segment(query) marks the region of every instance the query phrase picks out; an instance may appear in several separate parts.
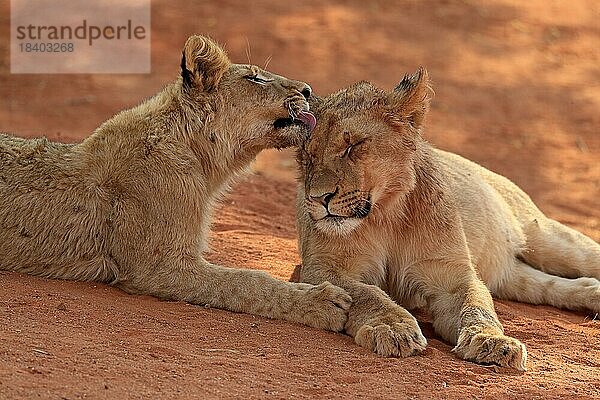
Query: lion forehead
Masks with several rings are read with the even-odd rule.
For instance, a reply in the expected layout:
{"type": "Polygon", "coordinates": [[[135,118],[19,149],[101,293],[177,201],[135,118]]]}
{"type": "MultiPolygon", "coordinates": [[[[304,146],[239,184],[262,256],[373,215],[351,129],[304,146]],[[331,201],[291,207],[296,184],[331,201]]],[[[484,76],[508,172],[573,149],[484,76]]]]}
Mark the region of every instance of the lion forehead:
{"type": "Polygon", "coordinates": [[[385,100],[385,92],[366,81],[361,81],[347,88],[342,89],[326,97],[323,101],[319,108],[319,114],[328,115],[334,115],[340,119],[344,119],[363,111],[368,110],[385,100]]]}

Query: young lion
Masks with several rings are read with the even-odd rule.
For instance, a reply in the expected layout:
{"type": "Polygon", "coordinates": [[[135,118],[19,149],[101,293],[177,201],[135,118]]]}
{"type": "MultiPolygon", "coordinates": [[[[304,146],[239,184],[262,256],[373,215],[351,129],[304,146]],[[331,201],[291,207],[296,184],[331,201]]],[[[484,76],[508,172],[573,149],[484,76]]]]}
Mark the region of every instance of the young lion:
{"type": "Polygon", "coordinates": [[[344,291],[328,283],[317,286],[278,281],[259,271],[231,269],[209,264],[203,257],[213,206],[234,178],[242,172],[262,148],[297,145],[315,125],[307,102],[311,89],[307,84],[282,77],[249,65],[232,64],[222,49],[206,37],[192,36],[186,42],[181,63],[181,77],[152,98],[129,110],[123,111],[104,123],[80,144],[70,145],[49,142],[45,139],[27,140],[0,134],[0,268],[53,278],[94,281],[110,283],[130,293],[144,294],[287,320],[336,331],[343,329],[351,299],[344,291]]]}
{"type": "Polygon", "coordinates": [[[456,345],[454,351],[462,358],[481,363],[492,363],[524,370],[526,365],[526,349],[519,341],[505,335],[495,312],[490,292],[498,298],[600,312],[600,246],[589,238],[544,216],[525,193],[507,179],[457,155],[434,149],[419,135],[432,93],[425,69],[404,78],[394,91],[386,94],[365,81],[329,96],[315,106],[319,122],[310,139],[298,153],[301,175],[298,199],[298,223],[303,264],[301,280],[315,284],[327,280],[347,290],[353,299],[345,329],[359,344],[385,356],[408,356],[424,349],[426,342],[414,317],[398,304],[409,307],[426,305],[432,316],[435,330],[446,340],[456,345]]]}

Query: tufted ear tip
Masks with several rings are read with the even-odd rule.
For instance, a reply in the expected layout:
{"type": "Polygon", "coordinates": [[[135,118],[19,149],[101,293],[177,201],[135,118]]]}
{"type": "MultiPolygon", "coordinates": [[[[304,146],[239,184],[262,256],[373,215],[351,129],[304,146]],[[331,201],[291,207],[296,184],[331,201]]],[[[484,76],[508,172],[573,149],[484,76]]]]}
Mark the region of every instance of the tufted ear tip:
{"type": "Polygon", "coordinates": [[[400,82],[388,96],[387,103],[390,113],[394,115],[396,119],[407,122],[416,129],[420,129],[429,108],[430,101],[434,94],[428,72],[422,65],[414,74],[406,74],[400,82]]]}
{"type": "Polygon", "coordinates": [[[428,89],[433,95],[433,91],[431,89],[431,83],[427,69],[422,66],[420,66],[416,72],[412,74],[405,74],[403,78],[397,86],[395,87],[394,92],[400,95],[406,96],[419,89],[428,89]]]}
{"type": "Polygon", "coordinates": [[[214,41],[210,38],[198,35],[193,35],[188,38],[182,51],[181,70],[184,86],[188,88],[193,87],[205,92],[210,92],[216,89],[220,80],[231,64],[231,63],[224,50],[214,41]]]}

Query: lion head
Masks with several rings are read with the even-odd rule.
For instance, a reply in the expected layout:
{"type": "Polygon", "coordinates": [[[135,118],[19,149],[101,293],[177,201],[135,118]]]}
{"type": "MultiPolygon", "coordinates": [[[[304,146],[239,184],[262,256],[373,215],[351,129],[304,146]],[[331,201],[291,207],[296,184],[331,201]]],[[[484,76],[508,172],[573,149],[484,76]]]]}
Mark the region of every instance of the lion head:
{"type": "Polygon", "coordinates": [[[393,91],[387,92],[377,88],[368,82],[361,82],[326,97],[312,101],[318,122],[310,137],[298,151],[301,184],[300,193],[303,198],[303,206],[318,229],[327,234],[348,234],[360,226],[363,221],[370,218],[377,219],[389,214],[415,186],[415,162],[422,139],[420,133],[432,93],[426,70],[420,69],[415,74],[405,76],[393,91]]]}
{"type": "Polygon", "coordinates": [[[231,63],[224,50],[209,38],[198,36],[191,36],[184,46],[181,64],[181,86],[183,102],[191,108],[209,106],[214,110],[198,110],[198,115],[212,114],[209,123],[211,130],[221,134],[216,136],[222,137],[226,131],[233,145],[246,149],[260,150],[264,148],[298,145],[314,127],[316,123],[314,116],[310,113],[308,99],[312,93],[309,84],[280,76],[253,65],[235,64],[231,63]]]}

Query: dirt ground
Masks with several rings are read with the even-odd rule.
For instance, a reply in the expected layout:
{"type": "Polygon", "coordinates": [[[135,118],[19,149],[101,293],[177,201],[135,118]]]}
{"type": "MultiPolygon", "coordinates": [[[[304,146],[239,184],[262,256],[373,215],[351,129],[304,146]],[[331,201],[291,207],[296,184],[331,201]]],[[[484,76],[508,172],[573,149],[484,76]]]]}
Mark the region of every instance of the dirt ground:
{"type": "MultiPolygon", "coordinates": [[[[269,1],[152,1],[152,75],[10,75],[9,70],[9,8],[6,0],[0,2],[0,129],[28,137],[46,134],[50,139],[72,142],[87,136],[97,125],[119,110],[134,105],[177,76],[182,43],[190,33],[208,33],[226,46],[233,61],[246,62],[246,42],[250,42],[252,62],[260,65],[271,55],[270,70],[310,83],[318,94],[325,94],[364,78],[389,89],[406,73],[424,64],[429,70],[436,92],[425,135],[435,146],[454,151],[508,177],[525,189],[546,213],[600,241],[600,3],[595,0],[465,1],[456,0],[291,2],[269,1]]],[[[11,273],[0,273],[0,398],[112,398],[394,398],[501,399],[600,398],[600,321],[584,314],[502,301],[495,302],[507,332],[527,344],[530,370],[523,374],[461,361],[450,353],[451,347],[435,336],[426,315],[419,315],[429,346],[422,355],[406,359],[383,359],[355,345],[350,337],[274,320],[126,294],[105,285],[47,280],[11,273]]],[[[294,221],[294,163],[289,150],[262,154],[256,164],[257,173],[235,188],[216,216],[210,259],[223,265],[264,269],[280,279],[289,279],[298,261],[294,221]]]]}

